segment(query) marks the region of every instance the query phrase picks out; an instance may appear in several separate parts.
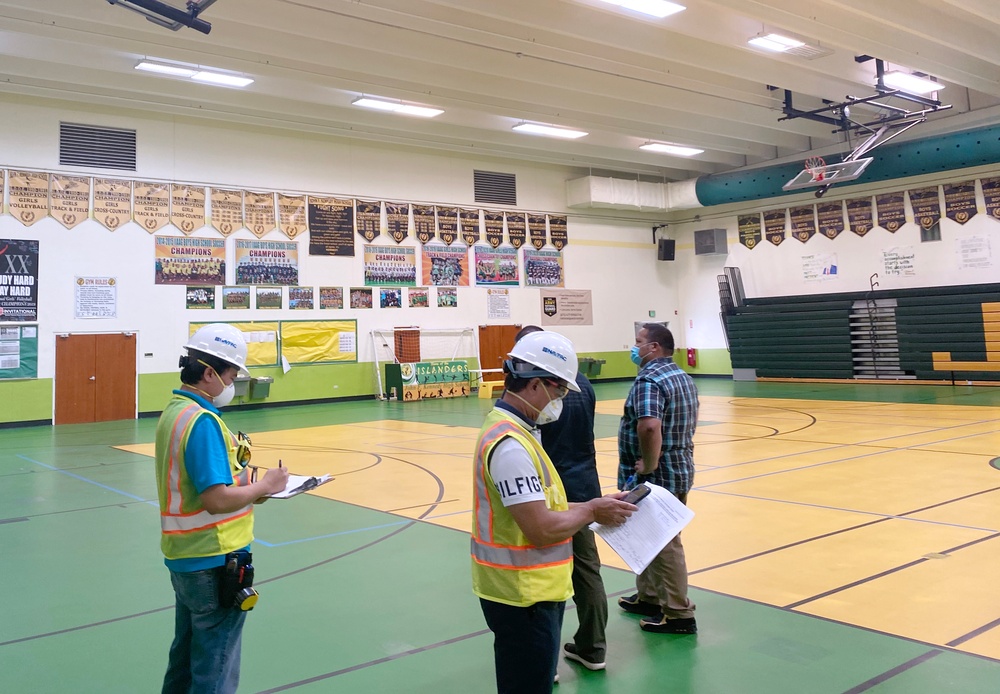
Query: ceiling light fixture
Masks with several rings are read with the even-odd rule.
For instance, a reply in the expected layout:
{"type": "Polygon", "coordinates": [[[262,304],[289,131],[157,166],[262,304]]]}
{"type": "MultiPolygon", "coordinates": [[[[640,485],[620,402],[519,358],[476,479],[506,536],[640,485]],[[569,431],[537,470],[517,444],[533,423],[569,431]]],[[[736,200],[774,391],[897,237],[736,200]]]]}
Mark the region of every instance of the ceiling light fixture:
{"type": "Polygon", "coordinates": [[[784,52],[794,48],[798,48],[804,46],[804,42],[775,33],[771,33],[764,35],[758,35],[748,40],[748,44],[755,47],[775,52],[784,52]]]}
{"type": "Polygon", "coordinates": [[[648,142],[638,147],[643,150],[678,156],[688,157],[704,153],[705,150],[687,146],[668,143],[652,142],[648,142]]]}
{"type": "Polygon", "coordinates": [[[884,74],[882,79],[884,86],[894,89],[899,89],[908,93],[924,95],[932,93],[944,88],[945,85],[924,77],[900,71],[891,71],[884,74]]]}
{"type": "Polygon", "coordinates": [[[687,8],[683,5],[665,0],[603,0],[604,2],[641,13],[658,18],[663,18],[682,11],[687,8]]]}
{"type": "Polygon", "coordinates": [[[522,133],[552,137],[564,139],[576,139],[588,135],[587,132],[575,130],[569,128],[526,122],[521,122],[514,126],[512,130],[522,133]]]}
{"type": "Polygon", "coordinates": [[[353,101],[351,105],[367,108],[426,118],[435,117],[445,112],[441,109],[379,98],[362,96],[353,101]]]}
{"type": "Polygon", "coordinates": [[[166,62],[156,62],[148,60],[143,60],[134,66],[136,70],[142,71],[164,76],[190,79],[194,81],[221,86],[236,87],[245,87],[253,83],[253,79],[240,74],[223,72],[215,69],[205,69],[200,66],[166,62]]]}

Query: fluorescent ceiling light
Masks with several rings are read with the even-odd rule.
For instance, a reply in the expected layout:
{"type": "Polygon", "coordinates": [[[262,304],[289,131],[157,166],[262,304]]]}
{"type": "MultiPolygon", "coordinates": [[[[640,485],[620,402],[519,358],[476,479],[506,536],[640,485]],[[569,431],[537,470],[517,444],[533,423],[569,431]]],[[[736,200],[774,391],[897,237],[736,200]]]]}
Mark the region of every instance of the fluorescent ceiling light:
{"type": "Polygon", "coordinates": [[[445,112],[441,109],[435,108],[370,97],[360,97],[351,103],[357,106],[401,114],[428,118],[437,116],[445,112]]]}
{"type": "Polygon", "coordinates": [[[515,131],[523,133],[553,137],[565,139],[576,139],[588,135],[587,132],[575,130],[567,128],[533,123],[522,122],[516,125],[511,128],[515,131]]]}
{"type": "Polygon", "coordinates": [[[191,76],[192,80],[205,83],[223,86],[244,87],[254,82],[254,79],[235,75],[202,70],[191,76]]]}
{"type": "Polygon", "coordinates": [[[692,156],[703,153],[705,150],[692,147],[666,143],[649,142],[640,146],[640,149],[660,153],[669,154],[677,156],[692,156]]]}
{"type": "Polygon", "coordinates": [[[748,40],[748,44],[763,49],[776,52],[783,52],[795,48],[801,47],[805,45],[803,42],[774,33],[764,35],[758,35],[748,40]]]}
{"type": "Polygon", "coordinates": [[[658,18],[663,18],[681,11],[686,10],[685,6],[665,0],[603,0],[610,4],[658,18]]]}
{"type": "Polygon", "coordinates": [[[883,74],[883,82],[885,86],[895,89],[914,94],[928,94],[943,89],[945,85],[926,78],[900,71],[893,71],[883,74]]]}
{"type": "Polygon", "coordinates": [[[137,70],[178,77],[192,77],[199,71],[195,69],[170,64],[160,63],[156,63],[144,60],[138,63],[134,68],[137,70]]]}

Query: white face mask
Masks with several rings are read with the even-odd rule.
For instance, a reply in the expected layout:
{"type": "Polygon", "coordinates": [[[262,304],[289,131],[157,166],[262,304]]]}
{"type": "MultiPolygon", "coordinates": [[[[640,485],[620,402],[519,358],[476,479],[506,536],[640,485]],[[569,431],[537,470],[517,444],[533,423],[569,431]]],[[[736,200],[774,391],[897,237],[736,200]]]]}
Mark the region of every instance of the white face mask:
{"type": "Polygon", "coordinates": [[[229,404],[235,398],[235,384],[232,383],[224,387],[221,393],[213,398],[213,403],[216,407],[221,408],[229,404]]]}
{"type": "Polygon", "coordinates": [[[550,400],[548,404],[540,411],[536,421],[536,425],[544,425],[554,422],[559,419],[563,408],[563,402],[561,398],[557,400],[550,400]]]}

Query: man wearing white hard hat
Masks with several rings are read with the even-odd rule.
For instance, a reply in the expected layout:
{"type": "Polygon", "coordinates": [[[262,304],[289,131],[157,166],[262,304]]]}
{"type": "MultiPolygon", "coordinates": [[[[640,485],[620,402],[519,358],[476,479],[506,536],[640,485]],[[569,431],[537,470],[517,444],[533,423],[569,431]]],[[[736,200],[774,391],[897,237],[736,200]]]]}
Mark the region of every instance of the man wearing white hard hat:
{"type": "Polygon", "coordinates": [[[611,525],[621,525],[637,508],[621,500],[624,492],[597,498],[584,503],[569,504],[558,473],[539,442],[536,426],[559,419],[562,399],[569,390],[579,391],[576,381],[578,362],[573,345],[563,336],[546,330],[528,334],[516,343],[504,365],[506,390],[486,419],[478,439],[474,475],[474,512],[471,545],[473,589],[479,598],[487,624],[493,633],[497,689],[500,694],[531,694],[551,692],[558,660],[562,619],[566,600],[572,596],[572,535],[593,521],[611,525]]]}
{"type": "Polygon", "coordinates": [[[162,689],[164,693],[212,692],[235,693],[239,680],[242,629],[246,614],[256,601],[256,592],[251,588],[253,572],[249,545],[253,537],[253,503],[286,487],[288,468],[271,468],[259,482],[248,476],[249,440],[230,431],[219,416],[219,409],[232,401],[236,375],[249,375],[246,369],[247,345],[241,332],[228,324],[211,324],[198,329],[185,346],[188,355],[180,357],[182,387],[174,391],[159,420],[156,433],[156,471],[161,520],[161,548],[175,594],[175,632],[162,689]]]}

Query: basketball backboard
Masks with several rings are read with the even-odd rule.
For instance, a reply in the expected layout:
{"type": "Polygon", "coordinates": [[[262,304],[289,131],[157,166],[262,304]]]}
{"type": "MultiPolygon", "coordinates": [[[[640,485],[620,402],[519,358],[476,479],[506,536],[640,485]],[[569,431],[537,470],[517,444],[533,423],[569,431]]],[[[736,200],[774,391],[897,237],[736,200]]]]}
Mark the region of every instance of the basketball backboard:
{"type": "Polygon", "coordinates": [[[832,185],[857,179],[861,176],[869,164],[873,161],[873,157],[868,157],[820,166],[815,168],[805,169],[782,187],[783,190],[788,191],[832,185]]]}

